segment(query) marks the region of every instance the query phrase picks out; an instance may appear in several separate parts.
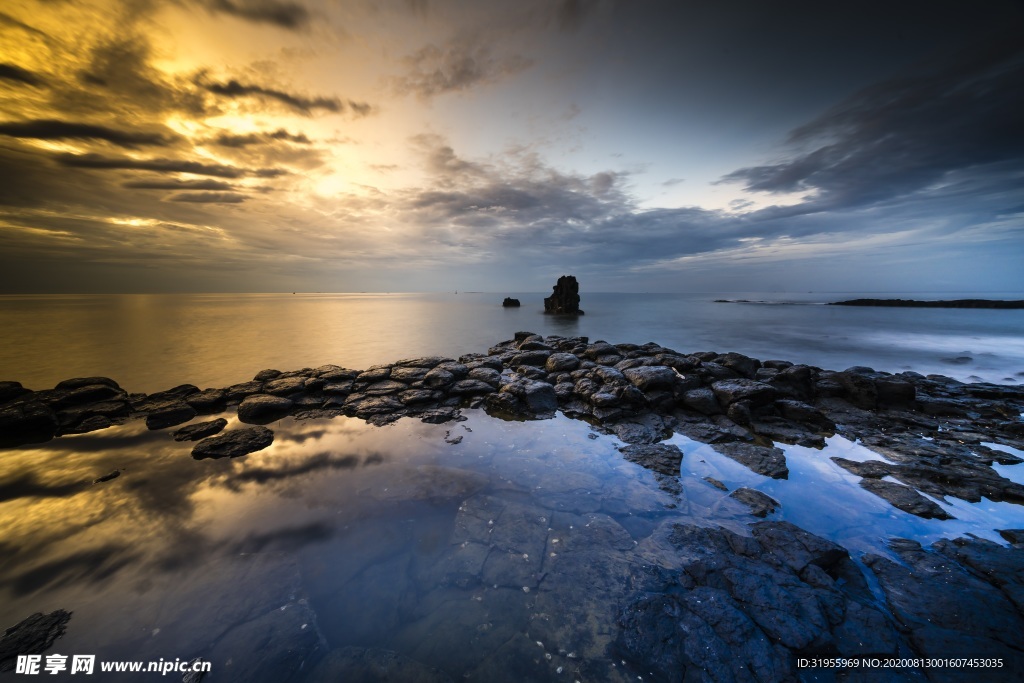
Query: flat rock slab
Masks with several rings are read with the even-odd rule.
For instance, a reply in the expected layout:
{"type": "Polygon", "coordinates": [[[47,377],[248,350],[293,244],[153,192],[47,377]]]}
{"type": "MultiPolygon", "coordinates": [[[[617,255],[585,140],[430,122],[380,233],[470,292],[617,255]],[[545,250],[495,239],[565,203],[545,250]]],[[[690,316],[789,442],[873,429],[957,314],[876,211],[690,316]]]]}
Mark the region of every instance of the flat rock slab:
{"type": "Polygon", "coordinates": [[[0,672],[14,670],[18,655],[43,654],[49,649],[57,639],[63,636],[72,613],[64,610],[56,610],[48,614],[35,613],[5,631],[0,639],[0,672]]]}
{"type": "Polygon", "coordinates": [[[264,449],[273,443],[274,434],[270,429],[260,426],[231,430],[223,434],[205,439],[196,444],[192,452],[193,458],[198,459],[232,457],[240,457],[264,449]]]}
{"type": "Polygon", "coordinates": [[[865,479],[859,482],[861,487],[891,503],[896,508],[923,518],[955,519],[939,505],[921,494],[913,488],[896,483],[877,479],[865,479]]]}
{"type": "Polygon", "coordinates": [[[788,479],[789,470],[786,464],[785,455],[781,449],[774,447],[766,447],[744,442],[713,443],[714,450],[744,465],[756,473],[776,479],[788,479]]]}
{"type": "Polygon", "coordinates": [[[779,502],[762,492],[750,488],[742,487],[732,492],[729,496],[747,505],[751,510],[751,514],[756,517],[764,518],[769,514],[773,513],[782,506],[779,502]]]}
{"type": "Polygon", "coordinates": [[[211,421],[208,421],[186,426],[174,432],[173,437],[175,441],[197,441],[214,435],[222,431],[227,424],[227,420],[223,418],[219,418],[211,421]]]}
{"type": "Polygon", "coordinates": [[[683,458],[683,454],[679,447],[673,444],[630,444],[619,449],[626,459],[658,473],[671,476],[679,476],[681,472],[681,462],[683,458]]]}

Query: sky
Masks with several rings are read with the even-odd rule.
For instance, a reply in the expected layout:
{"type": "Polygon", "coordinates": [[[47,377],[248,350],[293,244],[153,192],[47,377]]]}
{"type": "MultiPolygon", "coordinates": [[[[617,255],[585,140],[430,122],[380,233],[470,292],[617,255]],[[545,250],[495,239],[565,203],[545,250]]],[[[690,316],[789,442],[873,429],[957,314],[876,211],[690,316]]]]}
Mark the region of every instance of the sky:
{"type": "Polygon", "coordinates": [[[868,291],[994,292],[1024,289],[1024,4],[1008,0],[883,2],[562,0],[5,0],[0,6],[0,293],[364,291],[545,291],[562,274],[576,274],[584,291],[868,291]]]}

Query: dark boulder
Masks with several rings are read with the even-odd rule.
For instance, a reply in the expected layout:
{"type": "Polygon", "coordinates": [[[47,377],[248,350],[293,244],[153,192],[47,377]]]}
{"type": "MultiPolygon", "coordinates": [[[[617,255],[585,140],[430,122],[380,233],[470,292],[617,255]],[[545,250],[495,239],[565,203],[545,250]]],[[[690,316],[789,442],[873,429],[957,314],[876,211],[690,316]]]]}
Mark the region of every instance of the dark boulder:
{"type": "Polygon", "coordinates": [[[672,476],[679,476],[681,472],[681,463],[684,455],[676,444],[632,444],[618,448],[626,459],[642,466],[657,473],[672,476]]]}
{"type": "Polygon", "coordinates": [[[256,426],[233,430],[217,436],[207,438],[197,443],[192,452],[193,458],[197,459],[232,457],[240,457],[264,449],[273,443],[274,435],[270,429],[260,426],[256,426]]]}
{"type": "Polygon", "coordinates": [[[31,392],[31,391],[23,387],[20,382],[12,381],[0,381],[0,404],[4,403],[31,392]]]}
{"type": "Polygon", "coordinates": [[[209,437],[218,433],[227,425],[227,420],[223,418],[219,418],[214,420],[186,426],[174,432],[173,437],[175,441],[195,441],[209,437]]]}
{"type": "Polygon", "coordinates": [[[744,465],[756,473],[778,479],[787,479],[789,472],[783,451],[776,447],[766,447],[744,442],[713,443],[713,448],[720,453],[744,465]]]}
{"type": "Polygon", "coordinates": [[[251,424],[266,424],[282,418],[288,415],[294,405],[292,401],[286,398],[264,394],[256,394],[245,398],[239,406],[238,413],[240,421],[251,424]]]}
{"type": "Polygon", "coordinates": [[[944,509],[933,501],[923,496],[913,488],[896,483],[880,479],[861,478],[860,486],[889,502],[896,508],[923,518],[954,519],[944,509]]]}
{"type": "Polygon", "coordinates": [[[779,502],[762,492],[750,488],[742,487],[729,494],[729,497],[733,498],[743,503],[749,507],[753,516],[763,518],[770,514],[775,512],[781,506],[779,502]]]}
{"type": "Polygon", "coordinates": [[[544,299],[545,313],[552,314],[563,314],[580,315],[584,313],[579,308],[580,297],[578,283],[575,277],[562,275],[558,280],[551,296],[544,299]]]}
{"type": "Polygon", "coordinates": [[[151,430],[156,430],[184,423],[194,418],[198,413],[193,407],[183,401],[177,400],[172,400],[153,407],[149,412],[146,418],[146,425],[151,430]]]}
{"type": "Polygon", "coordinates": [[[520,307],[521,305],[520,301],[515,298],[507,297],[503,300],[502,305],[504,307],[520,307]]]}
{"type": "Polygon", "coordinates": [[[227,401],[227,391],[223,389],[206,389],[198,393],[193,394],[185,398],[185,402],[191,406],[200,414],[210,414],[220,412],[225,408],[227,401]]]}
{"type": "Polygon", "coordinates": [[[45,442],[53,438],[57,431],[59,424],[57,417],[49,407],[41,403],[29,402],[19,405],[15,405],[0,411],[0,447],[16,446],[20,445],[45,442]]]}
{"type": "Polygon", "coordinates": [[[758,407],[773,402],[778,395],[777,390],[770,385],[752,380],[746,379],[728,379],[712,383],[712,389],[720,403],[727,406],[740,401],[748,401],[752,407],[758,407]]]}

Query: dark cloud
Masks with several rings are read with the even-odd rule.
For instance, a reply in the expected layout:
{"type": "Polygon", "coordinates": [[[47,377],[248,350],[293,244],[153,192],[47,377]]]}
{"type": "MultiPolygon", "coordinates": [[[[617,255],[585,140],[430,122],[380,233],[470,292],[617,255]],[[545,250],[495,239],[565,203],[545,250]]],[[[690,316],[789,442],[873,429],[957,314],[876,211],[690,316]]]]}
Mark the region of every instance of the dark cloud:
{"type": "Polygon", "coordinates": [[[129,189],[164,190],[197,190],[220,191],[233,191],[237,189],[234,185],[220,181],[205,179],[187,180],[170,179],[154,181],[132,181],[123,183],[122,187],[129,189]]]}
{"type": "Polygon", "coordinates": [[[813,192],[815,200],[807,205],[819,209],[867,204],[928,189],[955,171],[1008,163],[1016,174],[1024,168],[1024,49],[1017,33],[1004,39],[990,41],[961,56],[955,63],[922,74],[890,80],[864,89],[816,119],[792,132],[788,141],[795,152],[779,163],[740,169],[723,177],[723,181],[743,182],[748,190],[776,193],[813,192]]]}
{"type": "Polygon", "coordinates": [[[0,63],[0,79],[19,82],[34,86],[40,86],[44,84],[44,80],[40,77],[32,72],[13,64],[7,63],[0,63]]]}
{"type": "Polygon", "coordinates": [[[281,90],[250,84],[245,84],[233,79],[225,83],[207,82],[199,82],[200,86],[214,94],[230,98],[252,96],[271,99],[281,103],[292,109],[308,116],[315,110],[322,110],[334,113],[343,113],[348,111],[357,116],[366,116],[372,112],[372,106],[366,103],[355,102],[350,100],[346,102],[336,97],[305,97],[289,93],[281,90]]]}
{"type": "Polygon", "coordinates": [[[599,6],[599,0],[561,0],[554,9],[557,25],[560,30],[570,32],[578,30],[585,22],[591,13],[599,6]]]}
{"type": "Polygon", "coordinates": [[[45,39],[49,39],[49,36],[44,32],[3,12],[0,12],[0,25],[4,25],[10,27],[17,28],[29,33],[45,39]]]}
{"type": "Polygon", "coordinates": [[[188,203],[211,204],[237,204],[246,201],[247,197],[241,194],[225,192],[202,192],[198,193],[184,193],[175,195],[171,197],[171,201],[188,203]]]}
{"type": "Polygon", "coordinates": [[[235,179],[250,175],[263,178],[276,177],[287,172],[281,169],[243,169],[231,166],[163,158],[151,159],[116,158],[95,154],[74,155],[69,153],[56,156],[57,161],[63,165],[78,168],[143,170],[161,173],[185,173],[235,179]]]}
{"type": "Polygon", "coordinates": [[[282,2],[278,0],[206,0],[205,4],[210,11],[227,14],[255,23],[261,23],[273,25],[290,30],[306,29],[310,25],[311,19],[310,11],[304,5],[293,2],[282,2]]]}
{"type": "Polygon", "coordinates": [[[449,92],[458,92],[480,85],[489,84],[520,72],[532,65],[532,61],[517,55],[499,58],[493,57],[489,47],[463,41],[455,41],[443,48],[428,45],[404,59],[409,73],[391,80],[395,90],[402,94],[415,94],[425,99],[449,92]]]}
{"type": "Polygon", "coordinates": [[[297,144],[307,145],[311,144],[311,140],[304,134],[293,134],[284,129],[280,129],[270,133],[255,133],[244,135],[237,135],[225,133],[220,135],[214,140],[215,144],[225,147],[238,148],[269,143],[275,141],[285,141],[297,144]]]}
{"type": "Polygon", "coordinates": [[[114,129],[102,126],[49,119],[40,119],[31,121],[0,123],[0,135],[11,137],[46,140],[65,139],[88,140],[103,140],[125,148],[136,148],[140,146],[165,146],[170,143],[169,139],[158,133],[135,132],[114,129]]]}

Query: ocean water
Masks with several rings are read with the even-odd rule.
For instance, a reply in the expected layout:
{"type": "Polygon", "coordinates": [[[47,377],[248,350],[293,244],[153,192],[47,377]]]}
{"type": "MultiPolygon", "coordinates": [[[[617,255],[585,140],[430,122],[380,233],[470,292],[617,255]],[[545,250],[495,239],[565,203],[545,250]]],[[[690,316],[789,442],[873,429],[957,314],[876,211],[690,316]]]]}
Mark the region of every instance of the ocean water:
{"type": "MultiPolygon", "coordinates": [[[[149,431],[141,421],[0,452],[0,630],[35,612],[72,611],[67,633],[50,652],[97,655],[97,661],[210,660],[215,681],[335,681],[338,660],[388,661],[408,680],[565,681],[636,681],[648,672],[633,669],[614,654],[617,619],[635,583],[653,563],[669,567],[677,560],[659,540],[659,530],[676,523],[717,526],[748,535],[749,510],[704,479],[762,490],[782,504],[771,519],[786,520],[847,547],[856,561],[863,553],[890,554],[886,541],[899,536],[926,543],[971,534],[1003,544],[997,529],[1024,528],[1024,505],[936,500],[955,520],[922,520],[865,491],[832,457],[862,460],[881,457],[837,434],[820,450],[782,445],[791,474],[787,480],[771,480],[680,434],[669,439],[685,453],[679,478],[658,476],[621,457],[619,439],[563,415],[537,422],[504,421],[467,409],[464,421],[432,426],[409,418],[381,428],[350,418],[274,422],[275,442],[265,450],[237,459],[193,460],[190,442],[174,442],[169,429],[149,431]]],[[[718,350],[839,368],[859,365],[1005,382],[1024,381],[1024,311],[869,309],[822,306],[854,295],[584,295],[580,319],[543,316],[541,294],[519,294],[521,309],[501,309],[501,294],[217,295],[0,297],[0,377],[43,389],[72,376],[109,375],[130,391],[155,391],[186,382],[204,386],[228,386],[270,366],[283,370],[333,363],[359,368],[413,356],[478,352],[520,330],[638,343],[654,341],[681,351],[718,350]],[[760,303],[713,303],[716,298],[749,299],[760,303]]],[[[1023,464],[995,467],[1002,476],[1021,482],[1023,464]]],[[[122,674],[116,680],[154,680],[155,673],[122,674]]],[[[230,409],[228,430],[242,426],[230,409]]]]}
{"type": "MultiPolygon", "coordinates": [[[[49,388],[61,380],[78,376],[110,376],[130,391],[154,392],[185,382],[204,387],[221,387],[247,380],[263,368],[289,370],[332,363],[358,369],[415,356],[478,353],[522,330],[634,343],[656,342],[679,351],[735,351],[761,359],[783,359],[837,370],[860,364],[891,372],[909,371],[944,374],[965,381],[1024,382],[1024,310],[912,309],[833,307],[822,303],[859,297],[960,298],[976,294],[838,293],[823,294],[759,293],[699,294],[582,294],[583,317],[543,316],[543,293],[507,293],[522,300],[522,308],[502,309],[503,294],[465,293],[425,294],[263,294],[0,296],[0,379],[15,380],[32,389],[49,388]],[[723,298],[756,303],[714,303],[723,298]]],[[[1024,293],[984,294],[989,298],[1024,298],[1024,293]]]]}

